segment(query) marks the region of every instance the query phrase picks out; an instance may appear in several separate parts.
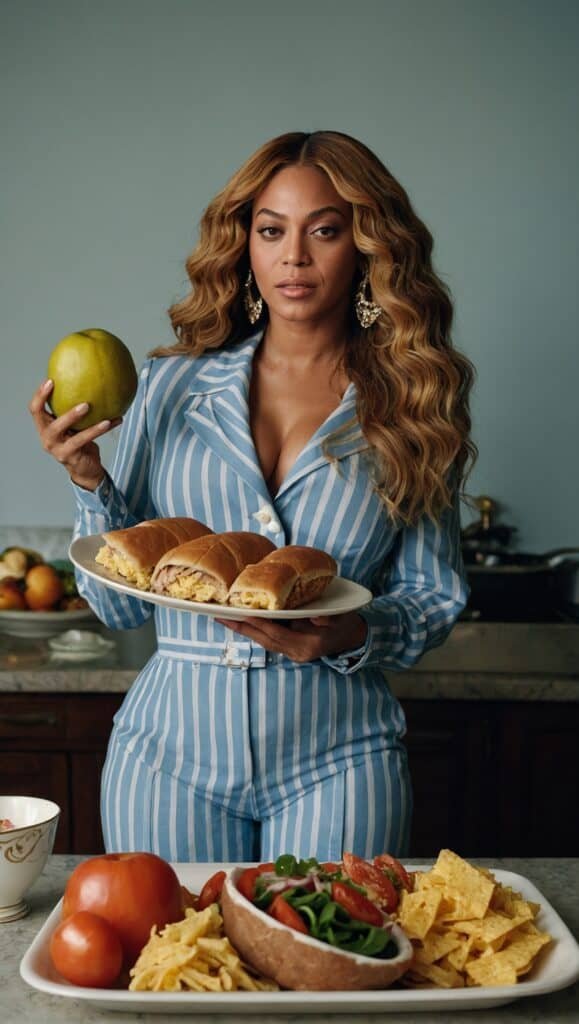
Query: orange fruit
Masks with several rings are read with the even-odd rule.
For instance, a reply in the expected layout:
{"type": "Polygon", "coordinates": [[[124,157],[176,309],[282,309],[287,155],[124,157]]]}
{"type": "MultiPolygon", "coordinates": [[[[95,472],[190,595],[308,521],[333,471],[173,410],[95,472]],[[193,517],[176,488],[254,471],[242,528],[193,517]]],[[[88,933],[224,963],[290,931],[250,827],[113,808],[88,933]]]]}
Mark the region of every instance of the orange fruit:
{"type": "Polygon", "coordinates": [[[76,422],[74,429],[81,430],[107,419],[114,419],[124,414],[133,400],[137,389],[137,372],[129,349],[117,336],[103,329],[92,328],[70,334],[62,339],[50,354],[47,375],[55,383],[48,401],[55,416],[60,416],[78,404],[88,402],[90,407],[86,415],[76,422]]]}
{"type": "Polygon", "coordinates": [[[6,578],[0,582],[0,610],[25,610],[27,605],[23,594],[15,579],[11,578],[6,578]]]}
{"type": "Polygon", "coordinates": [[[55,569],[49,565],[43,564],[32,567],[26,575],[24,596],[26,604],[31,610],[50,610],[58,603],[63,595],[63,585],[55,569]]]}

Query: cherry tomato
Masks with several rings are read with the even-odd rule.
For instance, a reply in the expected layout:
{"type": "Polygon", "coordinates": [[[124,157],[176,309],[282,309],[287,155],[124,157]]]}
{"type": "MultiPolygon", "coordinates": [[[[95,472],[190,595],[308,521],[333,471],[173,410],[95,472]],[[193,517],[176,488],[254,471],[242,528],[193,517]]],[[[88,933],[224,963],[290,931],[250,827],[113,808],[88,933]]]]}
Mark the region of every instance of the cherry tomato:
{"type": "Polygon", "coordinates": [[[64,919],[57,927],[51,937],[49,948],[53,963],[59,973],[70,982],[78,986],[103,988],[111,985],[119,976],[123,961],[123,951],[120,939],[112,925],[102,917],[86,911],[79,911],[64,919]]]}
{"type": "Polygon", "coordinates": [[[374,857],[373,861],[374,865],[380,869],[392,872],[397,878],[401,886],[409,892],[412,892],[412,882],[410,877],[401,863],[395,858],[388,854],[384,853],[374,857]]]}
{"type": "Polygon", "coordinates": [[[334,873],[341,870],[342,865],[338,863],[332,862],[325,862],[320,864],[320,866],[324,872],[329,873],[334,873]]]}
{"type": "Polygon", "coordinates": [[[343,853],[343,860],[345,871],[351,881],[365,888],[371,900],[391,914],[398,906],[399,898],[397,890],[388,877],[378,868],[352,853],[343,853]]]}
{"type": "Polygon", "coordinates": [[[283,897],[281,893],[274,898],[267,912],[277,921],[295,930],[309,935],[309,929],[300,915],[283,897]]]}
{"type": "Polygon", "coordinates": [[[222,870],[215,873],[206,882],[201,890],[198,900],[197,909],[201,911],[211,904],[219,901],[224,881],[226,876],[226,872],[222,870]]]}
{"type": "Polygon", "coordinates": [[[250,901],[253,901],[255,893],[255,883],[260,872],[259,868],[248,868],[243,871],[238,880],[237,885],[238,890],[250,901]]]}
{"type": "Polygon", "coordinates": [[[183,898],[178,878],[170,864],[155,854],[144,852],[106,854],[88,859],[77,866],[68,879],[63,900],[63,918],[82,910],[90,911],[104,918],[114,927],[120,938],[127,962],[131,966],[148,940],[152,925],[156,924],[159,930],[169,923],[183,918],[183,898]]]}
{"type": "Polygon", "coordinates": [[[267,862],[254,867],[245,869],[241,875],[237,883],[237,888],[248,900],[253,901],[255,893],[255,883],[260,874],[272,871],[276,868],[274,862],[267,862]]]}
{"type": "Polygon", "coordinates": [[[377,927],[383,926],[384,921],[383,916],[377,906],[359,892],[346,883],[332,881],[331,890],[332,899],[347,911],[351,917],[377,927]]]}

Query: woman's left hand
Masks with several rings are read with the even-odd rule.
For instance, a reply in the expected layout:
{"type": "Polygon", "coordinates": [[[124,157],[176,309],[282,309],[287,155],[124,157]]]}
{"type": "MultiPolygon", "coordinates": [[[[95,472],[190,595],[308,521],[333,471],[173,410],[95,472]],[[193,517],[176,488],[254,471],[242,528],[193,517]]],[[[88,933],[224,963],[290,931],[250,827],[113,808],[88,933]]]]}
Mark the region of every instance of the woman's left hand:
{"type": "Polygon", "coordinates": [[[248,637],[270,652],[282,654],[299,664],[315,660],[325,656],[336,656],[343,652],[361,647],[365,642],[368,627],[364,619],[354,611],[343,615],[331,616],[321,616],[309,619],[295,619],[289,626],[277,620],[250,617],[237,620],[216,620],[229,629],[248,637]]]}

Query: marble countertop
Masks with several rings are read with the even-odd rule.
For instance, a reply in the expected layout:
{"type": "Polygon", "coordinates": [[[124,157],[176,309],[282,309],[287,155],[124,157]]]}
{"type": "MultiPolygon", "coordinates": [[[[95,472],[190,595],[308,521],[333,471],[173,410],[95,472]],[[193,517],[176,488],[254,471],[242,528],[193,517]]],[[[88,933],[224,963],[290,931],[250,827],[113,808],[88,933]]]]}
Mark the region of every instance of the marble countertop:
{"type": "MultiPolygon", "coordinates": [[[[480,623],[459,621],[444,644],[426,654],[414,668],[400,672],[386,672],[391,691],[398,697],[408,699],[559,701],[579,701],[579,623],[480,623]]],[[[50,693],[83,692],[124,693],[157,646],[152,620],[137,630],[113,632],[97,622],[95,628],[115,644],[106,656],[82,661],[65,660],[51,651],[46,640],[21,638],[0,634],[0,693],[25,691],[50,693]]]]}
{"type": "MultiPolygon", "coordinates": [[[[157,1024],[167,1018],[160,1015],[105,1012],[74,1001],[46,995],[26,985],[20,977],[18,969],[21,958],[48,915],[62,894],[67,877],[82,857],[67,855],[52,857],[41,877],[26,896],[32,912],[25,919],[0,925],[0,982],[2,993],[2,1007],[0,1018],[4,1024],[68,1024],[95,1024],[100,1021],[112,1024],[157,1024]]],[[[567,988],[542,997],[524,998],[501,1007],[471,1011],[413,1014],[365,1014],[351,1015],[269,1014],[258,1017],[204,1014],[192,1016],[193,1020],[210,1024],[239,1024],[240,1020],[256,1019],[261,1024],[305,1024],[316,1021],[338,1024],[376,1024],[381,1021],[391,1024],[409,1024],[413,1020],[431,1024],[533,1024],[568,1024],[579,1019],[579,982],[567,988]]],[[[478,860],[479,864],[514,871],[530,879],[564,920],[575,936],[579,938],[579,887],[577,883],[577,861],[570,859],[514,859],[478,860]]]]}

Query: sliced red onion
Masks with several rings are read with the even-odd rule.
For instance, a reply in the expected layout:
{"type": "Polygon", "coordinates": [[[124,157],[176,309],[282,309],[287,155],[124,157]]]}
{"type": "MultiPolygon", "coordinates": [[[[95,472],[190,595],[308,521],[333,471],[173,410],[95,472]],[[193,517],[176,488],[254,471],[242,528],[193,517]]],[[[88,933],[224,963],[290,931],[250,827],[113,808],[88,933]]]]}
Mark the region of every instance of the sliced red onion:
{"type": "Polygon", "coordinates": [[[323,892],[321,891],[331,892],[331,882],[327,880],[321,880],[318,874],[313,875],[314,887],[317,892],[323,892]]]}
{"type": "Polygon", "coordinates": [[[312,877],[286,877],[280,878],[276,875],[270,882],[266,875],[260,876],[265,882],[265,892],[270,893],[278,893],[298,886],[307,890],[313,890],[314,886],[314,881],[312,877]]]}

